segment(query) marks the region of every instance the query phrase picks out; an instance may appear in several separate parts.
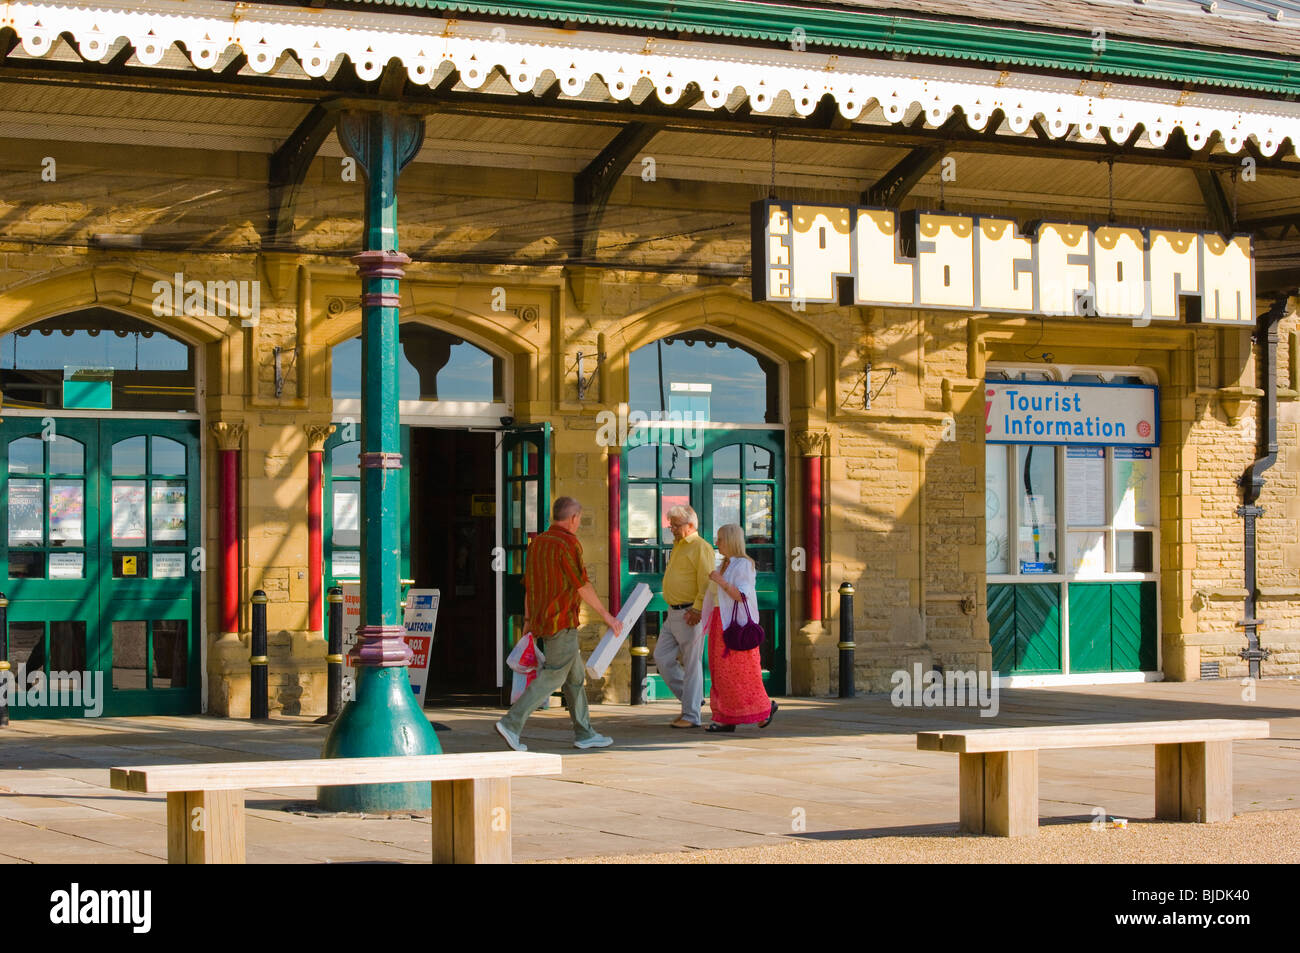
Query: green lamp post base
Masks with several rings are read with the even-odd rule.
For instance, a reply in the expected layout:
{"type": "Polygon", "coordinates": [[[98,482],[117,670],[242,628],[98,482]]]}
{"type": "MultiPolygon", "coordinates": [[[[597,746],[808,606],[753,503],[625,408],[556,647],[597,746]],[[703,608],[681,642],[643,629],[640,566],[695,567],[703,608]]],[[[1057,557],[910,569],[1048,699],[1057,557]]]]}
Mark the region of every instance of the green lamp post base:
{"type": "MultiPolygon", "coordinates": [[[[382,667],[361,665],[357,667],[356,698],[346,704],[332,726],[322,750],[322,758],[376,757],[442,754],[435,731],[417,704],[405,666],[382,667]]],[[[430,785],[425,782],[324,787],[318,788],[318,803],[323,810],[357,813],[431,809],[430,785]]]]}

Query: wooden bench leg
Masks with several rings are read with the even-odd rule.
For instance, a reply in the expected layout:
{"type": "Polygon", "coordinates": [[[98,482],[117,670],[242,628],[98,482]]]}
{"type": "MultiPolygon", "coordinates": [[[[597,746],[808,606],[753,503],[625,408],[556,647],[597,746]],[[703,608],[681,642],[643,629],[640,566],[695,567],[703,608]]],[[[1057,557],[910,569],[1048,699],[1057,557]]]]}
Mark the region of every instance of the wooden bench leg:
{"type": "Polygon", "coordinates": [[[511,863],[510,778],[432,781],[432,862],[441,864],[511,863]]]}
{"type": "Polygon", "coordinates": [[[168,864],[204,864],[227,863],[241,864],[245,862],[245,833],[244,792],[240,790],[169,792],[167,798],[168,864]]]}
{"type": "Polygon", "coordinates": [[[973,754],[959,753],[959,828],[962,833],[985,834],[985,824],[984,755],[977,753],[973,754]]]}
{"type": "Polygon", "coordinates": [[[1227,741],[1156,745],[1156,818],[1189,822],[1215,822],[1232,820],[1232,741],[1227,741]]]}
{"type": "Polygon", "coordinates": [[[985,833],[1000,836],[1026,836],[1036,834],[1038,826],[1038,750],[986,753],[984,778],[985,796],[985,833]]]}
{"type": "Polygon", "coordinates": [[[970,833],[983,833],[1000,836],[1023,836],[1036,834],[1038,826],[1038,754],[1036,750],[975,754],[959,753],[959,801],[960,831],[970,833]]]}

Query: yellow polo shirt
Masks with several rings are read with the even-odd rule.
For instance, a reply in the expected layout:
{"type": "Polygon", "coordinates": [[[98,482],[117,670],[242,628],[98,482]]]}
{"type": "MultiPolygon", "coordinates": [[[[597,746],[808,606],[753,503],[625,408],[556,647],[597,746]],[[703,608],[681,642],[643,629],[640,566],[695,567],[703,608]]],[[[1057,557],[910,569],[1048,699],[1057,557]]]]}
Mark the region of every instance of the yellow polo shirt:
{"type": "Polygon", "coordinates": [[[692,533],[673,545],[663,579],[663,597],[670,606],[691,603],[696,611],[702,610],[705,593],[710,583],[709,575],[715,567],[715,556],[713,547],[697,533],[692,533]]]}

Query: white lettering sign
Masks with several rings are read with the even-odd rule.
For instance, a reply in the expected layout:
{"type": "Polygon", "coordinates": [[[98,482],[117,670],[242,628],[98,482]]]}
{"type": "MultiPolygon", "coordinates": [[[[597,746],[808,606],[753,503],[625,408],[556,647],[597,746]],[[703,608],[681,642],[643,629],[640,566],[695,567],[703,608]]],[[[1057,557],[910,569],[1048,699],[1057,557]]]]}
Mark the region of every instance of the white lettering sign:
{"type": "Polygon", "coordinates": [[[807,303],[952,309],[1126,320],[1140,327],[1155,321],[1175,321],[1251,327],[1255,321],[1255,271],[1251,236],[1137,227],[1044,221],[1023,235],[1017,221],[996,217],[844,206],[816,206],[762,199],[753,205],[753,300],[784,302],[801,309],[807,303]]]}

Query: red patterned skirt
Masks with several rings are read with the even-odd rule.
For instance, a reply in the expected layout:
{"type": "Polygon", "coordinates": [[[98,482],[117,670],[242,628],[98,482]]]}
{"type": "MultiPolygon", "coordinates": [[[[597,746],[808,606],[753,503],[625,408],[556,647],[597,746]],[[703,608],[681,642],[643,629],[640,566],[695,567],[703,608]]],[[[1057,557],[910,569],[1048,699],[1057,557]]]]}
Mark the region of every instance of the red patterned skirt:
{"type": "Polygon", "coordinates": [[[727,725],[756,724],[767,719],[771,710],[771,702],[763,684],[759,648],[743,651],[728,650],[723,639],[723,625],[719,609],[714,606],[708,624],[708,649],[711,678],[710,701],[711,720],[715,723],[727,725]]]}

